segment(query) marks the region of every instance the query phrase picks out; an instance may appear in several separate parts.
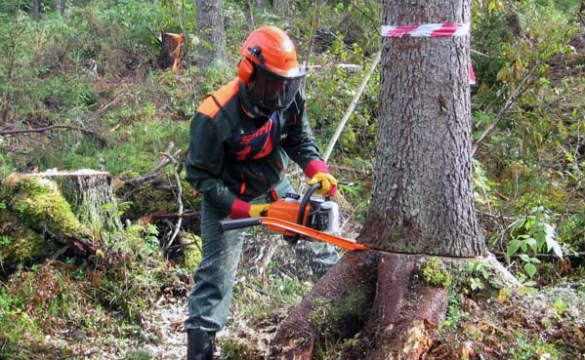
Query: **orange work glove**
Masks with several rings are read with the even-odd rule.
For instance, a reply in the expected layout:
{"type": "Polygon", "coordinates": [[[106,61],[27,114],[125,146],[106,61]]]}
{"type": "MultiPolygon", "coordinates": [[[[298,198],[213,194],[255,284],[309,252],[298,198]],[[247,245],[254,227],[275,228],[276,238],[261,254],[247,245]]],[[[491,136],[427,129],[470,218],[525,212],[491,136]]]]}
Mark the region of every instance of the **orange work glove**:
{"type": "Polygon", "coordinates": [[[313,185],[319,183],[321,184],[321,188],[315,191],[317,194],[331,196],[335,195],[337,188],[337,181],[331,174],[319,171],[306,183],[309,185],[313,185]]]}

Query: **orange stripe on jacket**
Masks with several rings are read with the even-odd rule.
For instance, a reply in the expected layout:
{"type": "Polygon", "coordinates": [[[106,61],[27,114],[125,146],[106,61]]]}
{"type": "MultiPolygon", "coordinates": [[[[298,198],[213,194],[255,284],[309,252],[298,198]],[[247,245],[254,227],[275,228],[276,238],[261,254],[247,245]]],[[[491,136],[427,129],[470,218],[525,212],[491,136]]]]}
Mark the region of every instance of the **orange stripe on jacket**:
{"type": "Polygon", "coordinates": [[[235,78],[217,90],[210,96],[207,97],[198,108],[198,112],[212,118],[221,110],[217,105],[212,97],[213,96],[217,99],[218,103],[222,106],[224,105],[239,92],[239,78],[235,78]]]}

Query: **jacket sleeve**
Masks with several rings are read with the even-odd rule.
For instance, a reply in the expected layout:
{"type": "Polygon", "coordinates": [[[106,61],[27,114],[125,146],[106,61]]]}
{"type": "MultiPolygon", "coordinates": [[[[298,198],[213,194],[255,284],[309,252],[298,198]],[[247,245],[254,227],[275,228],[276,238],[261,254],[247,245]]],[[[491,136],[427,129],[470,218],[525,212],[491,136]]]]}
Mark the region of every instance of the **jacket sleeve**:
{"type": "Polygon", "coordinates": [[[190,137],[189,150],[186,162],[186,179],[196,191],[203,193],[213,203],[224,210],[231,218],[248,217],[249,204],[237,198],[219,178],[223,169],[225,157],[225,144],[231,134],[227,120],[222,122],[220,118],[211,118],[198,112],[192,120],[190,128],[190,137]]]}
{"type": "Polygon", "coordinates": [[[292,119],[286,122],[288,136],[282,145],[288,156],[300,166],[308,177],[312,177],[318,172],[322,172],[329,173],[328,167],[322,159],[310,126],[305,109],[305,97],[303,92],[299,90],[293,103],[287,111],[292,111],[292,119]]]}

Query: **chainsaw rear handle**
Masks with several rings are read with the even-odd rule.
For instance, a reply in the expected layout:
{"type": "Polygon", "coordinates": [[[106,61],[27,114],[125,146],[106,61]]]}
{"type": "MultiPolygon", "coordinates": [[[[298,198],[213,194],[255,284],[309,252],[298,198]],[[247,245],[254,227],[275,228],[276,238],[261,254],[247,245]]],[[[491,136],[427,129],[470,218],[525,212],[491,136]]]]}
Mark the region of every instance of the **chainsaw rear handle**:
{"type": "Polygon", "coordinates": [[[219,222],[222,232],[230,230],[239,229],[262,224],[262,217],[254,217],[252,218],[248,218],[228,220],[220,220],[219,222]]]}

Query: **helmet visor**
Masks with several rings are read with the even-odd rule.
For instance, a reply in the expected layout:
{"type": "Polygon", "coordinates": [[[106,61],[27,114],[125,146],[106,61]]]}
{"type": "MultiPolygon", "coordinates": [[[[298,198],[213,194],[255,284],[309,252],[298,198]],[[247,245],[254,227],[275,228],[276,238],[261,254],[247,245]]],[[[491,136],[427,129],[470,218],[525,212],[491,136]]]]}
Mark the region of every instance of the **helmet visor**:
{"type": "Polygon", "coordinates": [[[297,75],[290,77],[284,77],[272,72],[262,65],[255,64],[255,69],[254,82],[250,90],[250,96],[252,101],[265,108],[272,110],[279,110],[287,108],[293,101],[302,81],[306,74],[305,70],[300,70],[297,75]]]}

